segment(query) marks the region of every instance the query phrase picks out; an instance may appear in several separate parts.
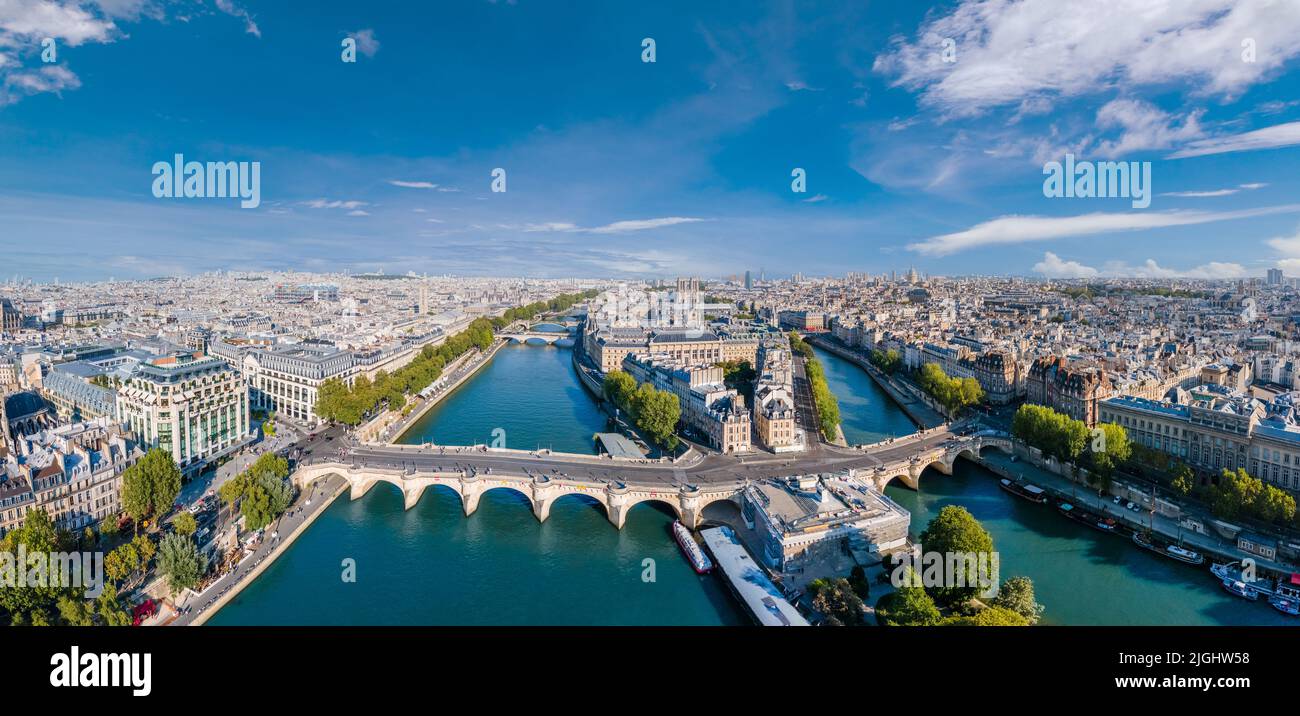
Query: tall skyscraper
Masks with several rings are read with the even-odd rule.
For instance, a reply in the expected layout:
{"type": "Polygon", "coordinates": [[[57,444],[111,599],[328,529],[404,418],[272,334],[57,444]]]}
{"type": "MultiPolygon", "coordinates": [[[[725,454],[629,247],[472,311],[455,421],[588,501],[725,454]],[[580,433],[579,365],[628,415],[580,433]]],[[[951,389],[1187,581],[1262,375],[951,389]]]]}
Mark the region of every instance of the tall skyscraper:
{"type": "Polygon", "coordinates": [[[1267,272],[1267,284],[1271,286],[1280,286],[1283,282],[1283,270],[1275,268],[1270,268],[1267,272]]]}
{"type": "Polygon", "coordinates": [[[746,270],[744,276],[744,285],[746,289],[753,289],[752,276],[750,270],[746,270]]]}

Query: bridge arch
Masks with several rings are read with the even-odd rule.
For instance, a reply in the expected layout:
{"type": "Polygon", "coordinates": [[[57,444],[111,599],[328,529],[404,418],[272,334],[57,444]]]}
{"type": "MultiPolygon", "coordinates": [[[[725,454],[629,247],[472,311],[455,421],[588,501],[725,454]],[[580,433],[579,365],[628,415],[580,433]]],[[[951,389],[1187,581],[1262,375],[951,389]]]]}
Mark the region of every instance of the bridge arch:
{"type": "Polygon", "coordinates": [[[538,516],[540,520],[545,521],[556,504],[562,501],[579,502],[589,507],[597,506],[602,515],[609,519],[609,509],[603,494],[596,494],[591,491],[579,490],[567,490],[539,500],[539,509],[538,516]]]}

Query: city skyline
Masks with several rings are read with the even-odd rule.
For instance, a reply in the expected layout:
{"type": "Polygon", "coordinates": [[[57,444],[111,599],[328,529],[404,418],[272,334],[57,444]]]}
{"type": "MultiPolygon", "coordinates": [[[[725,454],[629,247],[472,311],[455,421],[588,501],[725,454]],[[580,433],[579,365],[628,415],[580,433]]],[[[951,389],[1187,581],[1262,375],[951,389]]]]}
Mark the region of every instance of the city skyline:
{"type": "Polygon", "coordinates": [[[16,274],[43,282],[141,278],[222,270],[617,277],[724,276],[771,265],[770,275],[877,273],[914,266],[923,274],[1061,277],[1242,278],[1300,268],[1300,205],[1293,201],[1300,129],[1295,31],[1300,29],[1300,7],[1283,3],[1147,2],[1149,13],[1033,0],[1015,5],[952,1],[929,8],[843,5],[807,12],[784,2],[711,10],[680,3],[640,9],[480,1],[419,12],[378,2],[359,9],[326,2],[309,18],[267,4],[124,1],[6,4],[0,11],[0,140],[11,150],[0,170],[0,223],[5,224],[6,280],[16,274]],[[237,199],[155,199],[150,168],[179,154],[203,162],[260,162],[261,206],[242,210],[237,199]],[[1149,206],[1137,209],[1128,198],[1050,199],[1044,195],[1044,167],[1070,155],[1087,162],[1150,162],[1149,206]],[[491,191],[497,168],[506,170],[506,192],[491,191]],[[58,57],[43,62],[44,38],[54,38],[58,57]],[[354,41],[356,63],[341,61],[345,39],[354,41]],[[654,62],[645,62],[645,38],[654,39],[654,62]]]}

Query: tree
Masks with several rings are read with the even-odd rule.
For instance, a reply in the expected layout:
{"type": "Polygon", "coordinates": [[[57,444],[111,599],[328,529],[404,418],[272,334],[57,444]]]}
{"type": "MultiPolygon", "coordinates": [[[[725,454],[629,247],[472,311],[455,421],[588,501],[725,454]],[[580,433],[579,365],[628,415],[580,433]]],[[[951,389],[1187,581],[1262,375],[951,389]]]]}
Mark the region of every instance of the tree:
{"type": "Polygon", "coordinates": [[[836,625],[858,626],[862,624],[865,605],[846,579],[842,578],[826,579],[816,579],[808,585],[813,597],[812,602],[813,608],[827,617],[827,622],[836,625]]]}
{"type": "Polygon", "coordinates": [[[602,386],[605,397],[624,410],[628,410],[628,402],[637,388],[635,380],[630,374],[620,370],[612,370],[606,373],[602,386]]]}
{"type": "Polygon", "coordinates": [[[1180,464],[1174,469],[1173,478],[1171,484],[1172,489],[1182,496],[1187,496],[1192,492],[1195,486],[1195,477],[1193,469],[1185,464],[1180,464]]]}
{"type": "Polygon", "coordinates": [[[90,626],[94,624],[94,611],[90,602],[70,595],[65,595],[58,598],[57,607],[62,623],[72,626],[90,626]]]}
{"type": "Polygon", "coordinates": [[[909,567],[903,579],[903,585],[895,591],[885,595],[877,602],[876,608],[877,622],[883,626],[933,626],[940,623],[941,615],[935,603],[922,586],[919,576],[909,567]]]}
{"type": "Polygon", "coordinates": [[[140,555],[132,543],[126,543],[109,552],[104,558],[104,572],[109,581],[115,584],[121,584],[140,567],[140,555]]]}
{"type": "Polygon", "coordinates": [[[223,484],[218,493],[222,500],[232,506],[238,503],[248,529],[261,529],[278,517],[292,503],[293,491],[286,478],[288,474],[288,460],[271,453],[265,453],[246,470],[223,484]]]}
{"type": "Polygon", "coordinates": [[[123,473],[121,495],[124,508],[137,524],[150,516],[162,516],[170,510],[181,488],[181,473],[170,453],[161,448],[152,448],[135,464],[127,468],[123,473]]]}
{"type": "Polygon", "coordinates": [[[168,581],[170,592],[173,596],[186,589],[196,587],[207,566],[207,559],[198,550],[192,539],[175,533],[169,533],[163,537],[159,550],[158,570],[168,581]]]}
{"type": "MultiPolygon", "coordinates": [[[[45,625],[50,623],[51,614],[55,612],[58,598],[72,593],[68,588],[53,584],[48,579],[44,586],[30,586],[18,583],[14,580],[0,580],[0,610],[8,613],[13,624],[45,625]]],[[[46,555],[60,551],[57,532],[48,514],[41,507],[26,512],[22,525],[8,532],[0,541],[0,551],[17,556],[22,547],[28,555],[46,555]]]]}
{"type": "Polygon", "coordinates": [[[970,616],[956,616],[947,618],[941,623],[945,626],[1027,626],[1031,623],[1022,615],[1008,608],[997,606],[992,606],[981,610],[970,616]]]}
{"type": "Polygon", "coordinates": [[[1003,607],[1019,614],[1031,625],[1038,622],[1044,610],[1043,606],[1036,602],[1033,583],[1030,578],[1023,576],[1014,576],[1004,581],[997,596],[992,600],[992,606],[1003,607]]]}
{"type": "Polygon", "coordinates": [[[865,602],[869,597],[870,592],[869,581],[866,576],[864,568],[860,565],[855,565],[851,570],[848,582],[857,596],[865,602]]]}
{"type": "Polygon", "coordinates": [[[635,395],[634,401],[637,426],[659,444],[670,448],[676,445],[675,429],[681,414],[680,403],[677,395],[668,391],[657,390],[648,384],[643,384],[635,395]]]}
{"type": "Polygon", "coordinates": [[[172,526],[175,532],[187,537],[193,535],[197,529],[197,520],[190,512],[180,512],[172,521],[172,526]]]}
{"type": "Polygon", "coordinates": [[[925,551],[943,554],[947,563],[952,563],[962,574],[946,574],[945,585],[932,587],[935,599],[943,604],[952,605],[966,602],[983,589],[994,578],[992,561],[995,557],[992,537],[974,517],[962,506],[945,506],[930,522],[920,536],[920,541],[925,551]],[[971,559],[954,559],[958,554],[971,559]]]}

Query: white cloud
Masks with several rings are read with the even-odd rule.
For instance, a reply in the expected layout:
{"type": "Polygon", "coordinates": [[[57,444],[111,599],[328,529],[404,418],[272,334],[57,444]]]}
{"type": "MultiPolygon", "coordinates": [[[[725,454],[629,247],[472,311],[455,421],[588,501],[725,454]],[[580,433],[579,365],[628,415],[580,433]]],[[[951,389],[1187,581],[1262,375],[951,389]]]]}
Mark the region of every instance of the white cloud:
{"type": "Polygon", "coordinates": [[[921,101],[950,115],[976,115],[994,107],[1080,96],[1106,90],[1116,85],[1151,86],[1184,83],[1205,94],[1236,96],[1300,54],[1300,45],[1293,40],[1300,32],[1300,3],[1227,0],[1128,0],[1124,2],[1062,2],[1058,0],[963,0],[951,13],[926,19],[913,39],[895,38],[895,48],[875,58],[874,70],[893,76],[895,85],[921,92],[921,101]],[[1255,40],[1255,62],[1242,62],[1242,38],[1255,40]],[[941,53],[945,39],[955,40],[956,62],[944,62],[941,53]]]}
{"type": "Polygon", "coordinates": [[[829,199],[827,195],[819,193],[808,198],[801,200],[805,203],[817,203],[825,201],[829,199]]]}
{"type": "Polygon", "coordinates": [[[660,228],[681,224],[700,222],[704,219],[685,217],[665,217],[652,219],[620,221],[585,230],[593,233],[602,234],[621,233],[660,228]]]}
{"type": "Polygon", "coordinates": [[[407,188],[430,189],[436,189],[440,185],[424,181],[415,181],[393,180],[389,180],[389,184],[394,186],[407,188]]]}
{"type": "Polygon", "coordinates": [[[1188,269],[1176,269],[1159,266],[1154,259],[1148,259],[1142,264],[1135,266],[1116,261],[1108,262],[1102,270],[1071,260],[1064,260],[1052,252],[1046,252],[1042,261],[1038,262],[1033,268],[1034,272],[1049,278],[1091,278],[1100,276],[1142,278],[1173,278],[1218,279],[1239,278],[1247,275],[1247,269],[1240,264],[1228,262],[1211,262],[1188,269]]]}
{"type": "Polygon", "coordinates": [[[1235,188],[1228,188],[1212,190],[1165,192],[1160,196],[1187,197],[1201,198],[1210,197],[1218,197],[1232,195],[1237,193],[1242,190],[1255,190],[1267,186],[1267,183],[1244,183],[1235,188]]]}
{"type": "Polygon", "coordinates": [[[353,38],[356,42],[357,50],[367,57],[373,57],[380,47],[380,43],[377,40],[373,29],[363,29],[348,34],[348,36],[353,38]]]}
{"type": "Polygon", "coordinates": [[[318,209],[356,209],[362,206],[366,206],[367,202],[355,200],[330,200],[321,198],[303,202],[301,203],[309,208],[318,209]]]}
{"type": "Polygon", "coordinates": [[[113,36],[117,28],[111,20],[98,17],[75,3],[64,4],[47,0],[0,0],[0,44],[7,44],[10,38],[3,35],[42,39],[46,37],[54,38],[73,47],[86,42],[108,42],[113,36]]]}
{"type": "Polygon", "coordinates": [[[359,209],[347,212],[347,216],[361,217],[366,216],[370,216],[370,213],[366,211],[359,209]]]}
{"type": "Polygon", "coordinates": [[[908,245],[909,249],[923,254],[941,256],[984,246],[1051,240],[1069,237],[1190,225],[1300,211],[1300,203],[1272,207],[1222,212],[1187,211],[1106,213],[1095,213],[1075,216],[1057,217],[1008,215],[978,224],[964,231],[934,237],[908,245]]]}
{"type": "Polygon", "coordinates": [[[1097,112],[1097,125],[1099,129],[1121,129],[1121,137],[1116,141],[1102,141],[1097,149],[1102,156],[1115,157],[1138,151],[1154,149],[1165,149],[1201,136],[1202,132],[1199,123],[1200,112],[1194,112],[1183,118],[1181,124],[1176,124],[1173,116],[1144,101],[1132,99],[1115,99],[1106,104],[1097,112]]]}
{"type": "Polygon", "coordinates": [[[215,5],[222,12],[245,21],[245,31],[259,38],[262,36],[259,28],[248,11],[237,5],[231,0],[216,0],[215,5]]]}
{"type": "Polygon", "coordinates": [[[1098,276],[1098,270],[1075,261],[1063,260],[1054,253],[1046,252],[1043,259],[1032,268],[1035,272],[1049,278],[1088,278],[1098,276]]]}
{"type": "Polygon", "coordinates": [[[1239,134],[1198,140],[1171,154],[1166,158],[1175,159],[1235,152],[1278,148],[1300,144],[1300,122],[1291,122],[1239,134]]]}

